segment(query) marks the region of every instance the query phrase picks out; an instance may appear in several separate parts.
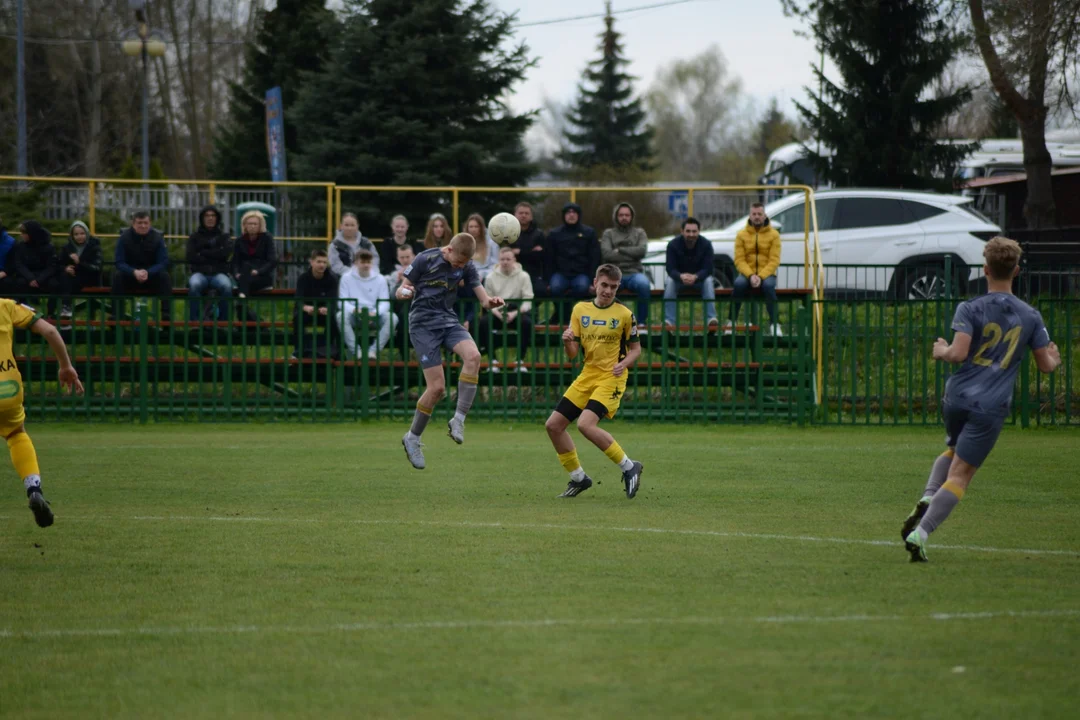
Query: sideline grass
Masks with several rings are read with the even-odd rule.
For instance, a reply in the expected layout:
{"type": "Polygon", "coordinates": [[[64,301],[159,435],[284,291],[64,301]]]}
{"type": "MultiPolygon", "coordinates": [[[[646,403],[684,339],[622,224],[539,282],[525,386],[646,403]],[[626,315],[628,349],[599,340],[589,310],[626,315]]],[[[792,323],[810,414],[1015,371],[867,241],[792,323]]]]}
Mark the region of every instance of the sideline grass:
{"type": "Polygon", "coordinates": [[[226,716],[443,717],[1070,717],[1080,692],[1080,490],[1075,481],[1080,449],[1075,432],[1007,430],[955,515],[932,539],[929,565],[910,565],[898,539],[898,526],[917,497],[942,440],[938,429],[612,426],[624,447],[646,465],[642,492],[627,502],[615,467],[592,447],[581,450],[585,468],[600,484],[574,501],[556,500],[566,481],[540,426],[469,425],[466,446],[457,447],[432,423],[425,472],[409,468],[399,443],[403,428],[389,425],[289,426],[31,427],[58,523],[38,530],[11,470],[0,500],[0,717],[215,717],[226,716]]]}

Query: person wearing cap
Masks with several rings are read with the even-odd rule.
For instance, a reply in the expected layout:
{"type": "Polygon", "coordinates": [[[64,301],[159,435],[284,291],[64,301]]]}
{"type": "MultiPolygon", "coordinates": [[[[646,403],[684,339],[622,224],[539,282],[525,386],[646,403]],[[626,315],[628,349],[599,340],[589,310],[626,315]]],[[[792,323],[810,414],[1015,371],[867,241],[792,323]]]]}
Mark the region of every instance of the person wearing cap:
{"type": "Polygon", "coordinates": [[[341,320],[345,357],[350,359],[362,357],[365,352],[369,359],[377,359],[378,352],[386,347],[399,319],[391,311],[388,284],[385,277],[375,272],[376,255],[363,247],[355,253],[353,267],[340,278],[338,295],[342,308],[341,320]],[[357,333],[361,320],[361,312],[365,309],[377,320],[378,330],[376,339],[366,349],[357,347],[357,333]]]}
{"type": "MultiPolygon", "coordinates": [[[[557,299],[568,295],[574,298],[588,298],[593,292],[592,281],[601,262],[601,250],[595,230],[581,222],[581,206],[573,202],[565,204],[562,211],[563,224],[550,232],[547,239],[548,265],[553,271],[550,280],[550,295],[557,299]]],[[[564,303],[559,306],[557,316],[560,320],[568,315],[573,303],[564,303]]]]}

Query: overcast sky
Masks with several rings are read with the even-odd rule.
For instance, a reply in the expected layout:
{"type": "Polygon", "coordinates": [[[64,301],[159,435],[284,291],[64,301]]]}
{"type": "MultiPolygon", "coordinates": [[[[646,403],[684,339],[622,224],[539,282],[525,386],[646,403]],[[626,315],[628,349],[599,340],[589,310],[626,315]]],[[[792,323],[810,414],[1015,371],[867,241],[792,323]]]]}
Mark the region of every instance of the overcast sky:
{"type": "MultiPolygon", "coordinates": [[[[639,78],[635,89],[642,93],[654,79],[657,69],[675,60],[691,57],[716,43],[729,63],[729,72],[741,79],[746,90],[763,108],[771,97],[776,97],[785,113],[794,116],[793,99],[805,100],[803,87],[814,82],[811,65],[820,61],[810,39],[795,35],[803,26],[798,19],[784,17],[779,0],[692,0],[664,7],[628,12],[618,11],[661,3],[666,0],[614,0],[615,26],[622,36],[625,55],[631,60],[630,72],[639,78]]],[[[599,56],[598,35],[604,29],[601,17],[520,28],[519,34],[538,61],[512,100],[516,110],[540,108],[543,96],[562,102],[573,100],[577,83],[587,63],[599,56]]],[[[605,12],[603,0],[492,0],[493,4],[505,12],[517,12],[520,25],[605,12]]]]}

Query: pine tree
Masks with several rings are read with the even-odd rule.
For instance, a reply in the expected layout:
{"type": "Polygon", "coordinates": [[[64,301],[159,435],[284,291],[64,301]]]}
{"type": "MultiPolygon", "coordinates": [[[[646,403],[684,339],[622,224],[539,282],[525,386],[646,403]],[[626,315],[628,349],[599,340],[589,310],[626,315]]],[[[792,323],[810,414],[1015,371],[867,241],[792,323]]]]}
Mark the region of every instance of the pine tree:
{"type": "MultiPolygon", "coordinates": [[[[515,186],[525,184],[533,170],[524,150],[523,136],[533,121],[531,114],[514,114],[503,101],[531,65],[525,45],[506,42],[512,31],[512,17],[491,9],[487,0],[350,0],[346,6],[343,29],[323,72],[306,87],[295,115],[302,137],[296,166],[301,175],[346,184],[434,186],[515,186]]],[[[448,197],[428,193],[346,194],[343,201],[348,211],[356,212],[364,233],[386,233],[392,215],[405,213],[414,229],[422,227],[433,210],[449,213],[442,205],[448,197]]],[[[486,213],[505,204],[506,196],[482,198],[472,194],[462,198],[463,210],[486,213]]]]}
{"type": "Polygon", "coordinates": [[[567,115],[569,127],[564,134],[571,148],[562,155],[562,160],[578,172],[596,165],[616,167],[628,166],[636,169],[647,170],[653,167],[651,145],[653,130],[646,125],[646,113],[640,97],[635,97],[632,84],[634,79],[623,70],[630,63],[624,55],[619,33],[614,30],[614,18],[611,12],[611,1],[606,1],[605,31],[600,35],[601,58],[591,62],[584,74],[586,83],[579,84],[577,101],[567,115]]]}
{"type": "Polygon", "coordinates": [[[819,0],[815,8],[813,33],[820,48],[833,60],[843,79],[843,86],[832,83],[815,66],[815,74],[823,89],[820,95],[807,88],[812,99],[811,108],[797,104],[806,124],[825,145],[834,149],[834,158],[820,156],[808,145],[808,156],[821,176],[840,186],[860,186],[952,189],[952,171],[976,145],[939,145],[935,139],[935,128],[970,99],[971,89],[966,87],[944,97],[929,97],[926,90],[943,72],[961,48],[961,40],[938,14],[933,0],[819,0]]]}
{"type": "Polygon", "coordinates": [[[318,71],[322,66],[334,27],[334,15],[325,8],[326,0],[278,0],[276,8],[261,15],[255,37],[246,47],[243,78],[230,84],[228,120],[216,137],[214,154],[210,165],[212,178],[242,180],[269,179],[270,169],[266,140],[264,99],[266,91],[275,86],[282,88],[287,166],[292,168],[292,157],[298,149],[298,137],[293,112],[297,96],[307,76],[318,71]]]}

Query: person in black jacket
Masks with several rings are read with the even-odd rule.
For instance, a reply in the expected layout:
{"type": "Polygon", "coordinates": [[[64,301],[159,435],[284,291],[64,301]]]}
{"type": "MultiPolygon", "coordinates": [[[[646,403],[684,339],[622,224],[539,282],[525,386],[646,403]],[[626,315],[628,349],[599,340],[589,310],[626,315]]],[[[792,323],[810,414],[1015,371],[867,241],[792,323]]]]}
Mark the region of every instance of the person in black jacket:
{"type": "Polygon", "coordinates": [[[59,259],[62,270],[58,276],[61,284],[61,291],[63,296],[61,318],[69,320],[72,315],[72,304],[71,295],[82,292],[86,287],[98,286],[103,281],[101,277],[103,260],[103,255],[100,241],[90,233],[88,226],[80,221],[75,221],[70,228],[67,244],[60,251],[59,259]]]}
{"type": "Polygon", "coordinates": [[[329,270],[328,252],[319,248],[312,251],[309,260],[310,268],[298,277],[296,289],[296,310],[294,324],[294,357],[313,357],[321,350],[324,357],[337,357],[340,333],[336,317],[336,299],[338,295],[339,277],[329,270]],[[327,334],[318,334],[318,328],[325,328],[327,334]]]}
{"type": "MultiPolygon", "coordinates": [[[[150,215],[147,211],[136,211],[132,217],[132,225],[120,234],[114,255],[115,265],[112,282],[112,295],[117,296],[159,296],[161,306],[161,319],[168,320],[171,316],[170,300],[172,289],[168,271],[168,254],[162,234],[153,228],[150,215]]],[[[119,308],[114,305],[114,315],[119,315],[119,308]]]]}
{"type": "Polygon", "coordinates": [[[276,251],[274,239],[267,231],[265,219],[262,213],[255,209],[244,214],[241,220],[242,233],[235,241],[232,263],[233,276],[237,284],[239,298],[246,298],[251,292],[272,287],[277,263],[276,251]]]}
{"type": "MultiPolygon", "coordinates": [[[[562,215],[564,224],[549,233],[547,239],[548,266],[552,269],[549,288],[552,298],[559,298],[569,293],[572,298],[587,298],[593,294],[592,281],[601,262],[601,249],[594,228],[580,223],[581,207],[572,202],[564,205],[562,215]]],[[[559,305],[558,317],[560,321],[569,317],[572,302],[559,305]]]]}
{"type": "MultiPolygon", "coordinates": [[[[39,223],[29,219],[19,226],[22,242],[16,243],[11,252],[12,257],[9,262],[13,271],[13,292],[18,295],[27,296],[55,295],[60,289],[60,282],[57,273],[58,268],[56,250],[51,241],[51,233],[39,223]]],[[[55,308],[55,299],[49,298],[48,309],[50,315],[55,308]]]]}
{"type": "Polygon", "coordinates": [[[220,212],[214,205],[207,205],[200,212],[200,223],[198,229],[188,237],[186,249],[186,261],[192,273],[188,280],[189,294],[189,319],[196,322],[202,318],[203,304],[202,297],[209,286],[218,293],[218,320],[228,320],[229,300],[232,296],[232,282],[229,276],[229,259],[232,249],[230,235],[222,228],[220,212]]]}
{"type": "Polygon", "coordinates": [[[668,243],[666,251],[666,271],[668,276],[664,290],[664,312],[666,330],[675,331],[677,324],[677,304],[675,300],[681,288],[694,288],[700,290],[709,332],[715,331],[718,326],[715,303],[714,252],[711,241],[700,236],[700,224],[696,218],[688,217],[682,223],[682,233],[676,236],[668,243]]]}
{"type": "Polygon", "coordinates": [[[535,297],[546,297],[549,293],[549,284],[550,270],[548,266],[547,241],[545,235],[535,222],[531,204],[523,201],[515,205],[514,214],[520,224],[521,232],[517,240],[509,245],[514,251],[516,259],[531,279],[535,297]]]}
{"type": "Polygon", "coordinates": [[[398,259],[398,250],[405,246],[410,246],[414,254],[419,254],[423,249],[422,243],[408,238],[409,224],[407,218],[400,214],[393,217],[391,221],[392,236],[383,241],[378,253],[379,259],[379,273],[388,277],[395,272],[398,259]]]}

